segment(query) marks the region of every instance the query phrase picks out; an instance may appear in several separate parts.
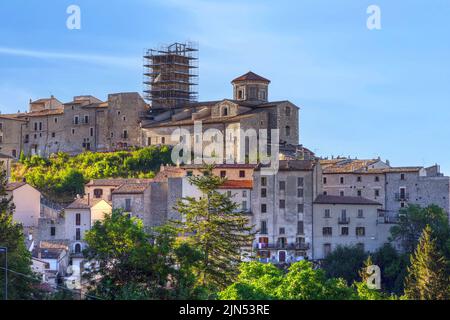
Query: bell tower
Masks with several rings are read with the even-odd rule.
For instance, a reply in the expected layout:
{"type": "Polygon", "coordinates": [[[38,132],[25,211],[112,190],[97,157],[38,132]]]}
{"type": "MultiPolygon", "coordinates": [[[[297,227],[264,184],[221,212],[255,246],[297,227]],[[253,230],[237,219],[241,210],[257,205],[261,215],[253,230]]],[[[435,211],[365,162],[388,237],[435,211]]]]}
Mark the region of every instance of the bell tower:
{"type": "Polygon", "coordinates": [[[231,82],[233,86],[233,99],[239,101],[244,101],[260,103],[268,102],[268,88],[271,81],[254,73],[250,71],[249,72],[235,79],[231,82]]]}

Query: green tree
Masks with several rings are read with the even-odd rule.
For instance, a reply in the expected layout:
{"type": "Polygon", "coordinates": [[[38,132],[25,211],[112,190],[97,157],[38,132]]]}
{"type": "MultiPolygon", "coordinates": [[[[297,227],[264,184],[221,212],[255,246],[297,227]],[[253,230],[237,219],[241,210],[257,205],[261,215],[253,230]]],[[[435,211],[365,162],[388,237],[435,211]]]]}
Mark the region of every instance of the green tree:
{"type": "Polygon", "coordinates": [[[446,260],[439,251],[437,246],[436,241],[433,237],[433,233],[431,227],[427,225],[424,229],[415,252],[411,257],[411,265],[408,269],[408,274],[405,283],[405,297],[414,300],[446,300],[450,298],[450,285],[449,276],[446,270],[446,260]]]}
{"type": "Polygon", "coordinates": [[[238,267],[244,253],[242,248],[250,247],[254,237],[251,226],[248,226],[248,219],[242,212],[238,211],[239,205],[233,202],[232,198],[226,194],[218,192],[218,188],[227,180],[212,174],[212,167],[208,166],[204,171],[204,175],[190,177],[188,181],[202,193],[201,198],[187,197],[178,201],[175,209],[182,215],[182,221],[178,222],[179,232],[186,237],[186,241],[202,253],[202,259],[199,264],[198,273],[198,279],[202,286],[218,289],[223,289],[232,283],[238,275],[238,267]]]}
{"type": "Polygon", "coordinates": [[[432,205],[422,209],[420,206],[410,205],[408,208],[402,209],[399,216],[399,223],[391,228],[391,239],[394,241],[398,241],[406,253],[413,253],[417,245],[425,226],[429,225],[432,230],[433,236],[436,240],[438,248],[450,259],[450,228],[447,213],[441,208],[435,205],[432,205]]]}
{"type": "Polygon", "coordinates": [[[88,247],[85,252],[87,259],[98,263],[98,267],[93,266],[88,274],[88,278],[92,280],[91,294],[107,299],[113,300],[154,298],[164,296],[165,284],[168,275],[166,270],[160,266],[164,264],[164,259],[158,249],[151,245],[151,238],[145,231],[141,220],[123,215],[121,211],[116,210],[110,215],[106,215],[104,221],[97,221],[93,227],[85,236],[88,247]]]}
{"type": "Polygon", "coordinates": [[[327,278],[323,270],[319,269],[314,269],[312,263],[305,261],[301,261],[291,265],[287,273],[282,271],[272,264],[264,264],[256,262],[243,263],[240,268],[241,272],[236,282],[229,286],[218,294],[219,299],[226,300],[271,300],[275,299],[280,300],[337,300],[358,299],[357,292],[351,287],[349,287],[343,279],[327,278]]]}
{"type": "MultiPolygon", "coordinates": [[[[12,300],[23,299],[31,299],[39,293],[35,285],[39,283],[32,272],[31,267],[32,262],[30,252],[26,249],[22,225],[15,223],[13,220],[14,207],[12,203],[12,198],[6,196],[6,176],[5,172],[0,172],[0,247],[6,247],[8,251],[8,298],[12,300]]],[[[6,256],[5,253],[0,253],[0,299],[4,299],[5,293],[3,284],[5,280],[5,274],[4,269],[6,256]]]]}
{"type": "Polygon", "coordinates": [[[381,271],[381,279],[382,277],[381,285],[384,292],[397,294],[398,295],[403,293],[404,287],[404,282],[407,272],[407,267],[409,264],[409,256],[403,253],[399,253],[389,242],[375,251],[372,255],[374,264],[379,266],[381,271]]]}
{"type": "Polygon", "coordinates": [[[355,281],[359,281],[360,279],[358,272],[363,266],[364,261],[367,257],[366,253],[361,247],[357,246],[339,246],[334,250],[325,258],[323,262],[322,267],[325,271],[327,277],[332,278],[342,278],[347,281],[348,284],[351,284],[355,281]]]}

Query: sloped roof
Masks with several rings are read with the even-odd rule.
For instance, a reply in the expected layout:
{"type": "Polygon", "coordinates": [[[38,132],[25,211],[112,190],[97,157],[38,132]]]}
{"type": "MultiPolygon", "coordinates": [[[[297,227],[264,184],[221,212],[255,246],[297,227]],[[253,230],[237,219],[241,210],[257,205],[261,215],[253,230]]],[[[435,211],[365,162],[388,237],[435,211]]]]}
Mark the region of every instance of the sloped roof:
{"type": "Polygon", "coordinates": [[[86,197],[84,198],[79,198],[74,201],[68,206],[67,205],[66,209],[89,209],[97,204],[102,201],[105,201],[101,199],[89,199],[86,197]]]}
{"type": "Polygon", "coordinates": [[[122,185],[118,188],[116,189],[111,193],[116,194],[139,194],[143,193],[150,187],[150,183],[127,183],[122,185]]]}
{"type": "MultiPolygon", "coordinates": [[[[313,170],[315,162],[312,160],[279,160],[279,171],[309,171],[313,170]]],[[[258,170],[262,167],[269,167],[269,165],[260,165],[258,169],[256,170],[258,170]]]]}
{"type": "Polygon", "coordinates": [[[361,197],[340,196],[324,195],[318,195],[314,202],[316,204],[339,204],[360,205],[381,205],[381,203],[374,201],[361,197]]]}
{"type": "Polygon", "coordinates": [[[117,179],[95,179],[90,181],[86,186],[90,187],[93,186],[100,186],[98,187],[107,186],[118,187],[124,184],[131,183],[149,183],[153,181],[153,179],[130,179],[121,178],[117,179]]]}
{"type": "Polygon", "coordinates": [[[219,189],[252,189],[253,187],[253,180],[226,180],[224,184],[219,187],[219,189]]]}
{"type": "Polygon", "coordinates": [[[232,83],[236,82],[247,81],[259,81],[263,82],[270,83],[270,80],[258,75],[251,71],[250,71],[245,74],[236,78],[232,81],[232,83]]]}
{"type": "Polygon", "coordinates": [[[26,182],[11,182],[13,183],[8,183],[6,187],[6,191],[12,191],[17,189],[27,184],[26,182]]]}

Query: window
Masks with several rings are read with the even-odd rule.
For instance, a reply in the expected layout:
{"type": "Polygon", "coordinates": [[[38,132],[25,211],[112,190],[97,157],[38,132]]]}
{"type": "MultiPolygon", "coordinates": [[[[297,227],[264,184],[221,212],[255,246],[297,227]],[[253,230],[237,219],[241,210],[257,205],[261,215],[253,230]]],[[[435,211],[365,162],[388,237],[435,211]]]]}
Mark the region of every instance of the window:
{"type": "Polygon", "coordinates": [[[265,204],[261,204],[261,211],[262,213],[266,213],[267,211],[267,205],[265,204]]]}
{"type": "Polygon", "coordinates": [[[357,177],[357,182],[361,182],[362,181],[362,177],[360,176],[357,177]]]}
{"type": "Polygon", "coordinates": [[[344,177],[340,177],[340,184],[344,184],[344,177]]]}
{"type": "Polygon", "coordinates": [[[376,176],[375,178],[375,182],[379,182],[380,181],[379,176],[376,176]]]}
{"type": "Polygon", "coordinates": [[[224,170],[220,171],[220,176],[221,178],[225,178],[226,176],[226,172],[227,171],[224,170]]]}
{"type": "Polygon", "coordinates": [[[400,205],[401,208],[405,208],[405,202],[401,202],[400,205]]]}
{"type": "Polygon", "coordinates": [[[86,115],[84,117],[84,123],[87,124],[89,123],[89,117],[90,116],[86,115]]]}
{"type": "Polygon", "coordinates": [[[328,194],[326,190],[325,192],[324,190],[323,195],[327,195],[328,194]]]}
{"type": "Polygon", "coordinates": [[[161,143],[164,144],[165,144],[165,137],[161,137],[161,143]]]}
{"type": "Polygon", "coordinates": [[[242,204],[242,209],[243,211],[247,211],[247,201],[243,201],[242,204]]]}
{"type": "Polygon", "coordinates": [[[379,189],[375,189],[374,191],[375,193],[375,197],[379,197],[380,195],[380,190],[379,189]]]}
{"type": "Polygon", "coordinates": [[[42,122],[39,122],[39,131],[42,131],[42,122]]]}
{"type": "Polygon", "coordinates": [[[327,257],[331,252],[331,245],[330,243],[326,243],[323,245],[323,249],[324,257],[327,257]]]}
{"type": "Polygon", "coordinates": [[[288,138],[289,137],[291,133],[291,129],[290,126],[286,126],[285,129],[285,134],[288,138]]]}
{"type": "Polygon", "coordinates": [[[76,226],[80,226],[81,224],[81,215],[80,213],[76,213],[76,220],[75,218],[76,222],[76,226]]]}
{"type": "Polygon", "coordinates": [[[286,182],[284,181],[279,181],[279,190],[281,191],[285,191],[286,187],[286,182]]]}
{"type": "Polygon", "coordinates": [[[285,113],[286,117],[290,117],[291,115],[291,108],[287,106],[285,109],[285,113]]]}
{"type": "Polygon", "coordinates": [[[347,227],[342,227],[341,230],[341,236],[348,236],[349,232],[349,228],[347,227]]]}
{"type": "Polygon", "coordinates": [[[282,227],[280,228],[279,229],[279,233],[280,235],[285,234],[285,229],[286,228],[282,227]]]}
{"type": "Polygon", "coordinates": [[[281,209],[285,209],[285,200],[283,199],[281,200],[279,200],[279,208],[281,209]]]}
{"type": "Polygon", "coordinates": [[[297,180],[297,186],[299,187],[303,187],[304,185],[304,178],[302,177],[298,177],[297,180]]]}
{"type": "Polygon", "coordinates": [[[257,98],[257,88],[255,87],[250,87],[249,89],[250,93],[249,91],[250,98],[255,99],[257,98]]]}
{"type": "Polygon", "coordinates": [[[405,180],[405,174],[401,174],[400,176],[400,180],[405,180]]]}
{"type": "Polygon", "coordinates": [[[73,123],[76,125],[80,124],[79,123],[79,118],[80,117],[76,116],[75,115],[73,123]]]}
{"type": "Polygon", "coordinates": [[[54,138],[55,138],[56,135],[55,132],[52,132],[51,137],[54,138]]]}
{"type": "Polygon", "coordinates": [[[131,199],[125,199],[125,211],[129,212],[132,211],[131,206],[131,199]]]}
{"type": "Polygon", "coordinates": [[[332,227],[323,227],[323,236],[332,236],[332,227]]]}
{"type": "Polygon", "coordinates": [[[303,188],[299,188],[297,191],[297,197],[299,198],[303,198],[304,196],[304,190],[303,188]]]}
{"type": "Polygon", "coordinates": [[[242,193],[242,197],[245,198],[247,197],[247,190],[243,190],[242,193]]]}
{"type": "Polygon", "coordinates": [[[297,224],[297,234],[302,235],[300,234],[304,234],[304,222],[302,221],[298,221],[297,224]]]}
{"type": "Polygon", "coordinates": [[[227,192],[227,196],[230,197],[232,197],[232,193],[229,189],[227,192]]]}
{"type": "Polygon", "coordinates": [[[77,241],[81,240],[81,232],[80,228],[76,228],[76,239],[77,241]]]}
{"type": "Polygon", "coordinates": [[[124,115],[123,119],[124,123],[126,121],[126,117],[124,115]]]}
{"type": "Polygon", "coordinates": [[[262,222],[261,220],[261,225],[260,232],[261,234],[265,234],[269,233],[267,231],[267,221],[263,220],[262,222]]]}
{"type": "Polygon", "coordinates": [[[261,177],[261,186],[267,186],[267,178],[265,177],[261,177]]]}
{"type": "Polygon", "coordinates": [[[357,190],[357,196],[360,197],[362,196],[362,190],[357,190]]]}
{"type": "Polygon", "coordinates": [[[262,188],[261,191],[261,198],[266,198],[267,196],[267,189],[266,188],[262,188]]]}
{"type": "Polygon", "coordinates": [[[365,227],[356,227],[356,236],[365,236],[365,227]]]}
{"type": "Polygon", "coordinates": [[[327,177],[323,177],[323,184],[327,184],[327,177]]]}
{"type": "Polygon", "coordinates": [[[225,107],[223,109],[223,116],[228,116],[228,109],[229,108],[225,107]]]}
{"type": "Polygon", "coordinates": [[[325,209],[324,213],[324,217],[326,218],[330,218],[331,216],[331,210],[329,209],[325,209]]]}
{"type": "Polygon", "coordinates": [[[358,218],[363,218],[364,217],[364,213],[363,209],[358,209],[358,218]]]}
{"type": "Polygon", "coordinates": [[[37,125],[39,124],[35,123],[34,124],[34,131],[37,131],[38,129],[37,125]]]}
{"type": "Polygon", "coordinates": [[[12,157],[16,158],[17,157],[17,153],[16,149],[13,149],[12,152],[12,157]]]}
{"type": "Polygon", "coordinates": [[[303,213],[304,211],[304,204],[298,204],[297,207],[297,212],[299,213],[303,213]]]}
{"type": "Polygon", "coordinates": [[[128,138],[128,134],[127,130],[124,130],[123,133],[123,138],[126,139],[128,138]]]}
{"type": "Polygon", "coordinates": [[[58,118],[54,118],[54,123],[58,123],[58,118]]]}
{"type": "Polygon", "coordinates": [[[94,189],[94,197],[98,199],[99,198],[101,198],[103,194],[103,190],[101,189],[94,189]]]}
{"type": "Polygon", "coordinates": [[[239,176],[240,178],[244,178],[245,176],[245,170],[240,170],[239,172],[239,176]]]}
{"type": "Polygon", "coordinates": [[[75,246],[75,253],[81,253],[81,246],[78,242],[75,246]]]}
{"type": "Polygon", "coordinates": [[[152,143],[152,138],[151,137],[147,137],[147,144],[149,147],[152,143]]]}
{"type": "Polygon", "coordinates": [[[243,99],[243,90],[238,90],[238,99],[243,99]]]}
{"type": "Polygon", "coordinates": [[[75,135],[75,129],[70,130],[72,131],[72,135],[75,135]]]}
{"type": "Polygon", "coordinates": [[[55,228],[54,226],[50,228],[50,236],[52,236],[52,237],[56,235],[56,226],[55,228]]]}
{"type": "Polygon", "coordinates": [[[342,198],[345,194],[343,190],[340,190],[340,195],[342,198]]]}
{"type": "Polygon", "coordinates": [[[114,138],[114,132],[110,132],[110,137],[113,138],[114,138]]]}
{"type": "Polygon", "coordinates": [[[193,171],[187,171],[187,175],[188,177],[193,175],[193,171]]]}
{"type": "Polygon", "coordinates": [[[90,136],[93,137],[94,135],[94,128],[90,128],[90,136]]]}

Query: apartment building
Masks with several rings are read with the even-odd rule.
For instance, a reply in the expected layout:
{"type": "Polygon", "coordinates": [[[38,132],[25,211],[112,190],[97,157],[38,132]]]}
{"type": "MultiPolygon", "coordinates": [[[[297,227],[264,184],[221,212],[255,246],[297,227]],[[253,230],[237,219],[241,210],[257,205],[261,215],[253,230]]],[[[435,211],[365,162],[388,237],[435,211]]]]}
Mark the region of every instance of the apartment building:
{"type": "Polygon", "coordinates": [[[277,175],[265,176],[259,168],[255,170],[254,175],[252,195],[252,215],[251,223],[255,226],[257,233],[254,245],[259,261],[279,263],[289,263],[300,259],[312,257],[312,243],[313,201],[321,191],[321,170],[320,163],[309,160],[282,160],[277,175]]]}
{"type": "Polygon", "coordinates": [[[320,195],[313,201],[314,211],[312,224],[313,226],[313,244],[312,255],[313,259],[324,259],[328,254],[339,246],[360,246],[366,251],[373,252],[387,242],[390,234],[390,225],[379,222],[379,210],[383,207],[381,203],[361,197],[343,196],[320,195]]]}

